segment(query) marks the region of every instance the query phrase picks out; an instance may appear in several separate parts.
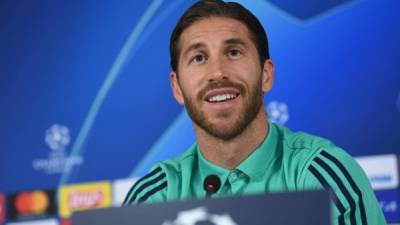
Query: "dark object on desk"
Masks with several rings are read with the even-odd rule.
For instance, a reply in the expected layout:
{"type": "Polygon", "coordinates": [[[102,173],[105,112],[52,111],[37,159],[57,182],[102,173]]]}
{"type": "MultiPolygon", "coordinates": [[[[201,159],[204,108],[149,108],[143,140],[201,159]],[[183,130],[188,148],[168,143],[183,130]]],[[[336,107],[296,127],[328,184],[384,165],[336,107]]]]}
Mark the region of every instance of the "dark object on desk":
{"type": "Polygon", "coordinates": [[[284,193],[264,195],[244,196],[172,202],[133,206],[120,208],[112,208],[78,212],[73,215],[72,220],[72,225],[108,225],[112,224],[123,225],[130,225],[134,224],[143,225],[189,225],[204,224],[227,225],[325,225],[331,224],[330,213],[330,202],[328,194],[324,192],[298,192],[296,193],[284,193]]]}

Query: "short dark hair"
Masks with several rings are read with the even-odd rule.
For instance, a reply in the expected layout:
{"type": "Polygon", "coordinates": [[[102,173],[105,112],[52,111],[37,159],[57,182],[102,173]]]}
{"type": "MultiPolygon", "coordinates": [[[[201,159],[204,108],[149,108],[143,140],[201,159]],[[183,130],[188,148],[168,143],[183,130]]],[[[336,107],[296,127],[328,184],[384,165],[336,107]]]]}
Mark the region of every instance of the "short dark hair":
{"type": "Polygon", "coordinates": [[[251,38],[257,49],[261,67],[263,67],[264,61],[269,58],[268,41],[266,33],[263,27],[257,18],[248,10],[238,3],[230,2],[225,2],[221,0],[202,0],[192,5],[181,17],[175,27],[171,35],[170,42],[170,63],[173,71],[177,72],[180,51],[179,40],[183,31],[196,22],[204,18],[217,17],[224,17],[237,20],[243,23],[249,30],[251,38]]]}

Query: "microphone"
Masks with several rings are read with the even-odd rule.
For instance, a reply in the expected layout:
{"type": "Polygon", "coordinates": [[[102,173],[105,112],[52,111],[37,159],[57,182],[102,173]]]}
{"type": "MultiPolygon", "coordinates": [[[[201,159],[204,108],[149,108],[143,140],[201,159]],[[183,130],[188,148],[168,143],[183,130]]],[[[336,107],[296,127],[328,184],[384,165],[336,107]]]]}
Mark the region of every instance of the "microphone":
{"type": "Polygon", "coordinates": [[[206,198],[211,197],[212,194],[216,193],[219,189],[221,185],[221,183],[219,177],[215,175],[211,174],[206,177],[203,184],[203,187],[206,192],[206,198]]]}

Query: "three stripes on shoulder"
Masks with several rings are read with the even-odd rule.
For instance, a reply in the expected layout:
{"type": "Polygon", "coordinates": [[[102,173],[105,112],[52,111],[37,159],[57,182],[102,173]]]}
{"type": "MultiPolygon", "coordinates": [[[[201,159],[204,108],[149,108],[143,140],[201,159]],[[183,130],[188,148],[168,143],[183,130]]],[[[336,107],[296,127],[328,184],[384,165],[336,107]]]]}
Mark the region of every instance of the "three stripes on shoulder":
{"type": "Polygon", "coordinates": [[[325,151],[322,151],[319,156],[315,158],[309,168],[309,170],[324,188],[326,190],[330,193],[333,201],[340,213],[338,220],[338,225],[345,225],[345,220],[344,215],[346,211],[345,205],[348,205],[350,209],[350,219],[351,225],[360,224],[356,222],[356,210],[358,208],[361,222],[362,225],[367,225],[366,213],[362,193],[350,174],[343,164],[335,157],[325,151]],[[345,198],[338,197],[339,194],[345,198]],[[356,201],[359,207],[356,207],[356,201]]]}
{"type": "Polygon", "coordinates": [[[161,167],[157,167],[149,173],[140,179],[132,186],[127,195],[123,203],[124,206],[135,204],[139,204],[145,201],[150,197],[167,187],[167,183],[166,176],[165,172],[162,171],[161,167]]]}

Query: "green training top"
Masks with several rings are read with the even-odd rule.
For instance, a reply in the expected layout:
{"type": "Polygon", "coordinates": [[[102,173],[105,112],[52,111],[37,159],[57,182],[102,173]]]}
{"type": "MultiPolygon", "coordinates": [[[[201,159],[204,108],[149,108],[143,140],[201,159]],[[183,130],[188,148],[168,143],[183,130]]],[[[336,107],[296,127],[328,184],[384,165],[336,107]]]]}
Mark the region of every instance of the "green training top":
{"type": "Polygon", "coordinates": [[[234,170],[229,170],[213,164],[203,157],[196,143],[179,157],[161,162],[155,165],[151,172],[136,182],[128,193],[123,204],[129,205],[143,202],[147,203],[189,199],[194,198],[204,198],[206,193],[203,187],[203,181],[208,175],[215,174],[221,179],[221,187],[212,197],[239,195],[244,195],[279,192],[324,189],[331,192],[332,200],[334,204],[333,215],[333,224],[344,225],[382,225],[386,224],[384,217],[367,177],[355,160],[344,151],[325,139],[300,132],[295,133],[284,127],[270,122],[268,135],[260,146],[234,170]]]}

